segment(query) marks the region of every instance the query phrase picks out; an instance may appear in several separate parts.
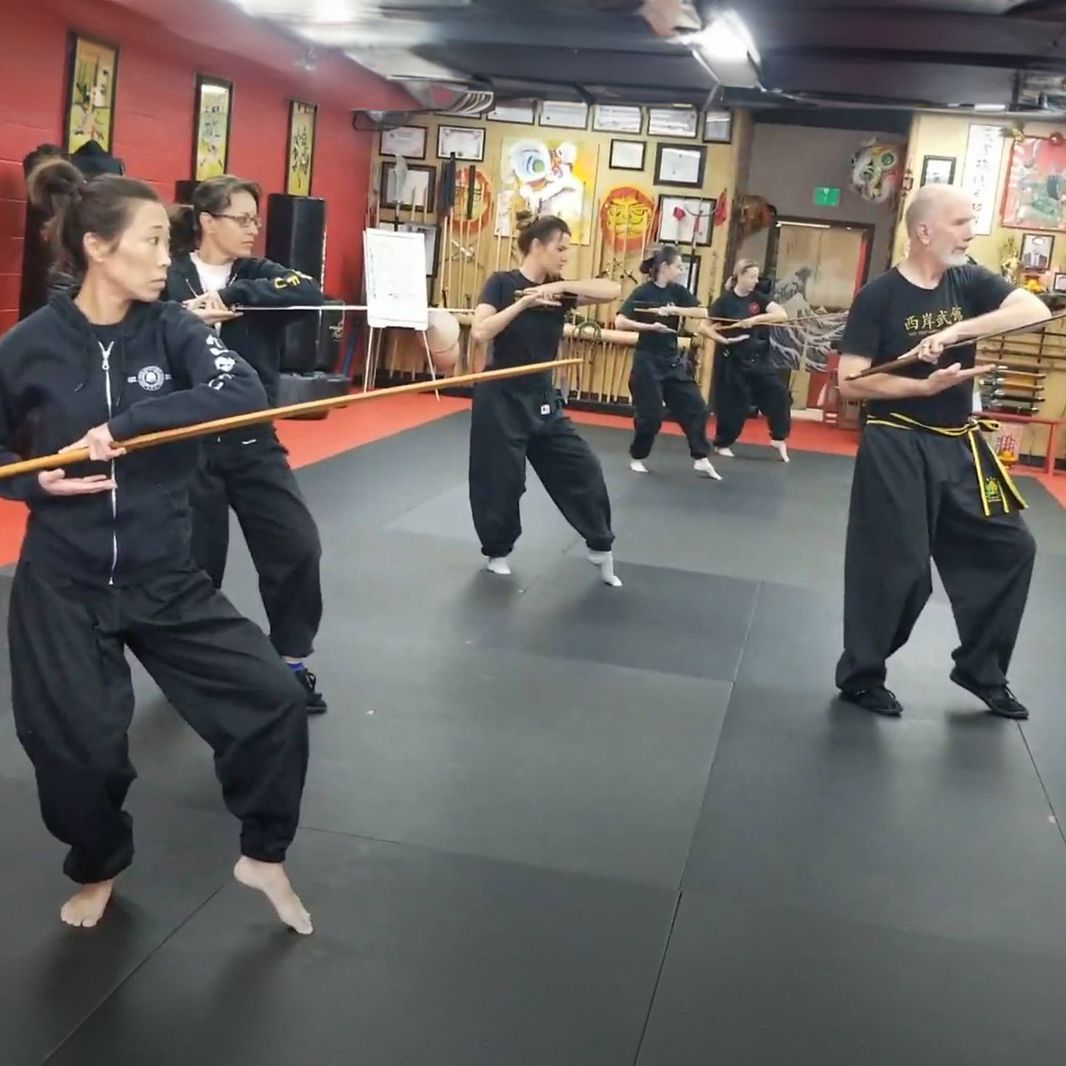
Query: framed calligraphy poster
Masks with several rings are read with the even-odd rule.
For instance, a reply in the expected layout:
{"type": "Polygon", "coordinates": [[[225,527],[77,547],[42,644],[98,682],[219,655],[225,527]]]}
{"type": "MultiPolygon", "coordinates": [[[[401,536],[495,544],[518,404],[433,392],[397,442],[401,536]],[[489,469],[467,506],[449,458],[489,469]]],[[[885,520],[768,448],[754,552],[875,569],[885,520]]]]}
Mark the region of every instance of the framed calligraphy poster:
{"type": "Polygon", "coordinates": [[[232,82],[198,74],[196,82],[193,174],[196,181],[201,181],[224,174],[227,170],[232,98],[232,82]]]}

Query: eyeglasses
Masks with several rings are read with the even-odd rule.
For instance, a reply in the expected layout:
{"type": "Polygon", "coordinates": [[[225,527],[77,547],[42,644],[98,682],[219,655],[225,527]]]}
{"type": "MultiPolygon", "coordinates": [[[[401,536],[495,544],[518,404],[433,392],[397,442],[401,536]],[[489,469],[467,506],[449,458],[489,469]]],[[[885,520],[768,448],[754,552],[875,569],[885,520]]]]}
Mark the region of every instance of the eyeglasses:
{"type": "Polygon", "coordinates": [[[251,215],[236,215],[221,213],[212,213],[212,217],[219,218],[225,218],[234,221],[240,228],[245,229],[251,228],[258,229],[262,227],[262,221],[259,216],[251,215]]]}

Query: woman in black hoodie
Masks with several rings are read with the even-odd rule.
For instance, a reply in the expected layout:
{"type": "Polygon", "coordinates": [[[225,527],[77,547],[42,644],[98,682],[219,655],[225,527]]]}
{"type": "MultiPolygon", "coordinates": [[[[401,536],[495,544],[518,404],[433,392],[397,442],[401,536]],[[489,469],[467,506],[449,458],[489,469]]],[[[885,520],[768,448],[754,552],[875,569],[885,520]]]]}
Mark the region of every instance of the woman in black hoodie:
{"type": "MultiPolygon", "coordinates": [[[[308,714],[323,714],[328,707],[303,659],[311,654],[321,618],[320,541],[317,526],[303,499],[272,424],[205,438],[202,468],[192,489],[194,558],[220,588],[228,554],[231,507],[236,512],[257,572],[272,643],[304,688],[308,714]]],[[[242,355],[258,373],[272,406],[276,404],[284,326],[291,317],[278,309],[323,303],[322,289],[310,276],[250,254],[260,227],[260,189],[255,183],[227,174],[201,183],[193,192],[191,207],[176,207],[172,213],[172,264],[168,273],[166,298],[181,302],[207,323],[215,325],[227,346],[242,355]],[[272,313],[237,314],[230,309],[241,306],[274,308],[272,313]]]]}
{"type": "Polygon", "coordinates": [[[210,330],[177,304],[158,302],[169,262],[167,213],[150,187],[123,177],[103,176],[87,181],[64,159],[43,163],[29,178],[35,204],[50,213],[52,238],[80,284],[74,295],[59,294],[0,339],[0,462],[16,461],[11,441],[28,420],[34,427],[31,456],[87,447],[92,459],[85,466],[0,480],[0,494],[26,501],[31,514],[11,594],[8,626],[16,732],[35,768],[42,814],[49,831],[70,847],[63,871],[82,888],[62,907],[61,918],[71,926],[94,926],[107,908],[115,877],[133,861],[132,824],[122,805],[135,774],[128,757],[127,733],[135,703],[125,649],[138,657],[176,709],[212,747],[227,806],[243,825],[236,878],[266,894],[284,923],[310,934],[310,921],[281,865],[296,828],[307,763],[307,725],[301,690],[259,629],[238,614],[191,559],[188,487],[198,460],[195,440],[125,455],[119,442],[136,435],[263,408],[266,398],[255,372],[210,330]]]}

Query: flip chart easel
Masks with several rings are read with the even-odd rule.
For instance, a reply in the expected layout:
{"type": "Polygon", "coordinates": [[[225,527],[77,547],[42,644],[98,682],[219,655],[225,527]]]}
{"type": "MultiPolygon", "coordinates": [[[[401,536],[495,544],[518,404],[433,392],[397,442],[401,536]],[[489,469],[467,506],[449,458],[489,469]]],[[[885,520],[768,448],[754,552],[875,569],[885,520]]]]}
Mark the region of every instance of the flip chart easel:
{"type": "Polygon", "coordinates": [[[426,254],[425,234],[421,232],[406,232],[368,227],[364,232],[367,321],[369,331],[367,357],[364,372],[364,391],[369,391],[375,380],[380,360],[382,341],[386,328],[412,329],[420,334],[426,352],[427,364],[431,379],[437,381],[428,343],[429,309],[425,274],[426,254]]]}

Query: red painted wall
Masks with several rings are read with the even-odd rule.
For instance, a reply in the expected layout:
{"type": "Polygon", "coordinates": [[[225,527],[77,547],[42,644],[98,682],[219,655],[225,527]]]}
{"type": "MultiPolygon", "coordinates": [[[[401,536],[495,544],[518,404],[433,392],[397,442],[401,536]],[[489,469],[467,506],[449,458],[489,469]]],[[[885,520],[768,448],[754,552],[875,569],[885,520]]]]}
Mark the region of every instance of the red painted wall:
{"type": "Polygon", "coordinates": [[[256,50],[255,35],[283,56],[270,55],[275,69],[183,40],[169,32],[155,1],[152,20],[102,0],[71,1],[5,0],[0,45],[0,64],[8,90],[0,95],[0,332],[10,327],[17,319],[25,203],[21,158],[40,142],[61,143],[67,72],[67,32],[73,28],[119,45],[113,153],[125,162],[127,174],[149,181],[166,201],[172,200],[175,180],[191,177],[194,86],[197,72],[224,77],[234,82],[229,171],[261,182],[265,192],[283,192],[289,96],[319,104],[311,195],[327,199],[326,289],[330,294],[354,299],[361,283],[363,224],[373,135],[351,130],[351,109],[403,105],[392,86],[353,65],[332,59],[326,70],[283,77],[286,49],[298,54],[298,46],[252,22],[223,0],[187,0],[168,11],[198,9],[198,26],[210,33],[212,12],[219,18],[214,27],[219,39],[245,55],[264,55],[268,49],[256,50]],[[349,84],[338,90],[337,70],[349,84]]]}

